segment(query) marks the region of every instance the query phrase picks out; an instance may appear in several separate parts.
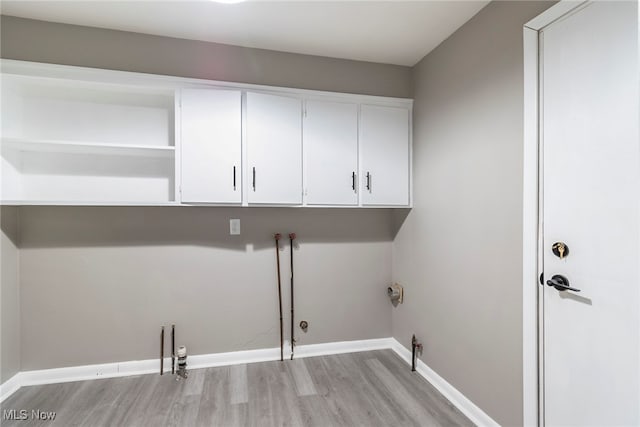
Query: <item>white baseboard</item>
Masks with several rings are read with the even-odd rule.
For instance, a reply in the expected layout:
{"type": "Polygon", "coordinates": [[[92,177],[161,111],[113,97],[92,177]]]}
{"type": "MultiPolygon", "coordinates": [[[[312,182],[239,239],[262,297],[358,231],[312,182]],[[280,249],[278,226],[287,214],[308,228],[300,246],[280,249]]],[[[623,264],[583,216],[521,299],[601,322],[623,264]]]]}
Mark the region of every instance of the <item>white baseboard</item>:
{"type": "MultiPolygon", "coordinates": [[[[20,372],[0,386],[0,403],[23,386],[37,385],[150,374],[159,372],[159,359],[132,361],[20,372]]],[[[384,338],[367,340],[336,342],[295,346],[295,358],[300,358],[386,349],[391,349],[410,365],[412,353],[393,338],[384,338]]],[[[500,426],[496,422],[460,392],[421,361],[418,361],[417,371],[477,426],[500,426]]],[[[195,369],[280,360],[280,348],[263,349],[188,356],[188,369],[195,369]]],[[[164,358],[164,372],[171,372],[170,358],[164,358]]],[[[287,345],[284,355],[285,359],[290,359],[290,350],[287,345]]]]}
{"type": "MultiPolygon", "coordinates": [[[[499,426],[499,424],[443,378],[440,376],[422,361],[418,359],[416,367],[416,371],[430,383],[468,418],[477,426],[485,426],[490,427],[499,426]]],[[[396,340],[392,337],[392,342],[391,349],[395,351],[398,355],[410,365],[411,363],[411,352],[396,340]]]]}
{"type": "Polygon", "coordinates": [[[0,385],[0,402],[4,401],[8,397],[17,391],[21,386],[21,378],[20,380],[21,373],[19,372],[12,377],[8,380],[0,385]]]}
{"type": "Polygon", "coordinates": [[[381,339],[375,339],[355,341],[348,341],[327,343],[307,345],[297,346],[295,348],[295,358],[300,358],[339,354],[386,349],[390,349],[393,342],[393,338],[383,338],[381,339]]]}
{"type": "MultiPolygon", "coordinates": [[[[252,363],[279,360],[279,348],[271,348],[269,349],[262,349],[242,351],[210,354],[189,356],[187,360],[189,369],[195,369],[252,363]]],[[[170,366],[170,358],[169,363],[164,366],[170,366]]]]}
{"type": "MultiPolygon", "coordinates": [[[[269,349],[263,349],[201,355],[189,356],[188,361],[188,365],[190,369],[196,369],[241,364],[271,361],[276,361],[280,359],[280,348],[271,348],[269,349]]],[[[300,358],[356,352],[385,349],[391,349],[392,339],[390,338],[336,342],[296,346],[294,353],[294,358],[300,358]]],[[[283,357],[286,361],[291,358],[290,344],[285,341],[283,357]]],[[[170,366],[167,362],[164,366],[170,366]]]]}
{"type": "MultiPolygon", "coordinates": [[[[159,373],[159,359],[120,362],[20,372],[0,386],[0,403],[21,387],[27,386],[129,376],[159,373]]],[[[261,349],[200,355],[189,355],[188,360],[188,369],[195,369],[280,360],[280,348],[261,349]]],[[[295,347],[295,358],[299,358],[391,348],[392,338],[325,343],[319,344],[303,345],[295,347]]],[[[163,372],[171,372],[171,360],[169,356],[164,361],[164,367],[163,372]]],[[[287,345],[284,355],[285,359],[289,359],[291,354],[287,345]]]]}

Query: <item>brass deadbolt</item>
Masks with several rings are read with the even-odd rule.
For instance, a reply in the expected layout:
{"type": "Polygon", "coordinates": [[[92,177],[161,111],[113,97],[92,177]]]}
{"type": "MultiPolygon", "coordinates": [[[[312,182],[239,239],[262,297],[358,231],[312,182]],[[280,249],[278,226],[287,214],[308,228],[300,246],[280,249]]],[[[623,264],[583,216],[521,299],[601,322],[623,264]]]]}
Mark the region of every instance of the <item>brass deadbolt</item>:
{"type": "Polygon", "coordinates": [[[563,259],[568,256],[569,252],[569,247],[563,242],[555,242],[552,246],[552,251],[558,258],[563,259]]]}

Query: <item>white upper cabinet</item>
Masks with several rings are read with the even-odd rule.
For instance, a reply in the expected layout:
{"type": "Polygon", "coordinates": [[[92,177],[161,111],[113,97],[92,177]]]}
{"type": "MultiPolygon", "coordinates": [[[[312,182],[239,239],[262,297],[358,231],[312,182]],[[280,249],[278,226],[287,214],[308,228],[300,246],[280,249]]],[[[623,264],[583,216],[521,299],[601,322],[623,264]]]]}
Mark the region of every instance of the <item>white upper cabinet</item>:
{"type": "Polygon", "coordinates": [[[302,204],[302,102],[298,99],[288,97],[248,92],[246,103],[246,131],[248,195],[247,200],[249,204],[302,204]]]}
{"type": "Polygon", "coordinates": [[[396,206],[408,206],[410,202],[410,169],[409,108],[366,105],[362,105],[360,122],[361,186],[362,196],[361,200],[363,205],[396,206]]]}
{"type": "Polygon", "coordinates": [[[303,126],[303,138],[305,162],[305,187],[306,203],[310,205],[358,205],[357,191],[358,185],[358,104],[307,100],[305,107],[305,116],[303,126]]]}
{"type": "Polygon", "coordinates": [[[196,204],[252,206],[367,207],[411,207],[411,100],[221,82],[0,59],[2,89],[0,93],[0,205],[183,205],[196,204]]]}
{"type": "Polygon", "coordinates": [[[193,89],[183,89],[181,93],[181,147],[182,203],[219,203],[238,204],[242,202],[241,169],[241,161],[242,157],[241,146],[242,125],[241,120],[241,92],[237,90],[193,89]]]}

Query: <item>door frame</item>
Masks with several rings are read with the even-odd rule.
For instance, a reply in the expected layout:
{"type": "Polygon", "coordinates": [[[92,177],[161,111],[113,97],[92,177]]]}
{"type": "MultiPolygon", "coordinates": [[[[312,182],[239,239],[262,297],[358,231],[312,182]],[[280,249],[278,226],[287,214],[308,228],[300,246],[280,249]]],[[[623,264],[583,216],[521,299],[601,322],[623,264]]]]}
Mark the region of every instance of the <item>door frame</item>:
{"type": "Polygon", "coordinates": [[[540,85],[539,34],[542,29],[559,19],[584,7],[589,1],[562,0],[525,24],[523,30],[524,76],[524,135],[523,158],[523,249],[522,278],[523,316],[522,320],[523,334],[522,360],[523,364],[523,426],[544,426],[543,371],[542,311],[543,307],[539,283],[541,260],[541,189],[540,181],[541,177],[540,148],[540,106],[541,100],[540,85]]]}

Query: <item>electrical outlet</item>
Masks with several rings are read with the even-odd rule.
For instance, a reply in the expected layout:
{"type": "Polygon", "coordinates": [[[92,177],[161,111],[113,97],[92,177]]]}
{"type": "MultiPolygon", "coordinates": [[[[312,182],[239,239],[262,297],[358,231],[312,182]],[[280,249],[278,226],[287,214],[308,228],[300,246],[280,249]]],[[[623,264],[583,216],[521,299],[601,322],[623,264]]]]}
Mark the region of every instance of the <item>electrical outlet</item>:
{"type": "Polygon", "coordinates": [[[230,219],[230,235],[240,235],[241,233],[240,219],[230,219]]]}

